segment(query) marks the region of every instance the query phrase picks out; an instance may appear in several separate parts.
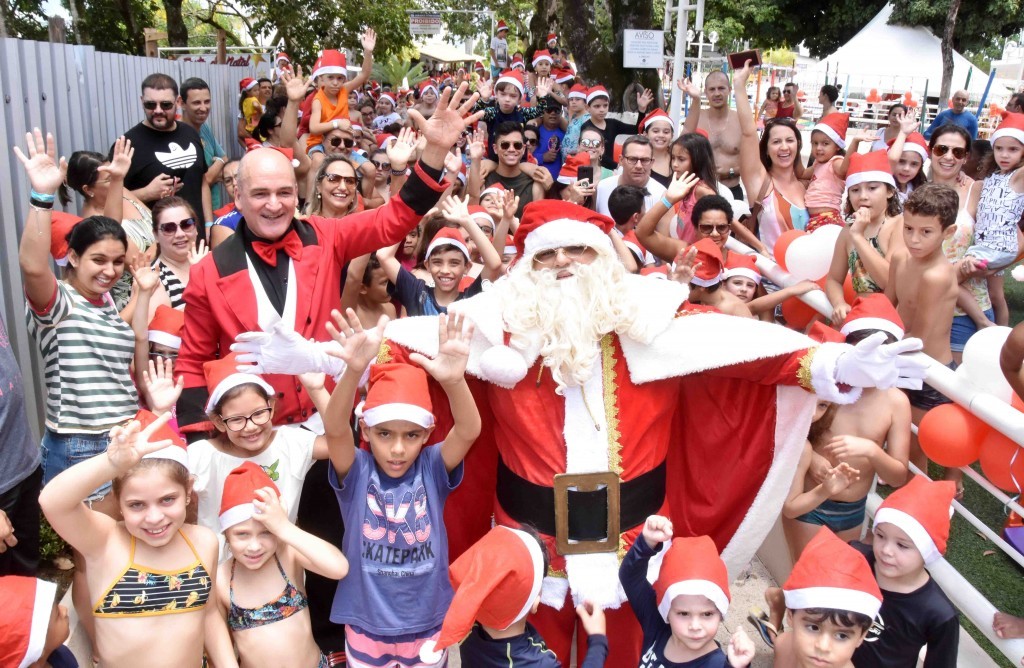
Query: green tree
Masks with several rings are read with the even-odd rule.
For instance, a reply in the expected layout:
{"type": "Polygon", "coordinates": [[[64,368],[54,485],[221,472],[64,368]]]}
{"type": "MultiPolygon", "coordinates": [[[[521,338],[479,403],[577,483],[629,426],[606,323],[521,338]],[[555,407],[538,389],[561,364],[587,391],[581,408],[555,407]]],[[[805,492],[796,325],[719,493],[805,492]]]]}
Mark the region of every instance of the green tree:
{"type": "Polygon", "coordinates": [[[410,59],[393,55],[381,60],[375,60],[372,77],[382,83],[389,83],[394,89],[402,84],[403,80],[407,80],[409,87],[414,87],[427,78],[423,65],[418,63],[412,66],[410,59]]]}
{"type": "Polygon", "coordinates": [[[99,51],[140,55],[144,53],[144,42],[143,28],[155,26],[159,6],[152,0],[70,0],[73,4],[73,10],[76,20],[71,28],[76,42],[83,44],[91,44],[99,51]]]}
{"type": "MultiPolygon", "coordinates": [[[[952,38],[952,47],[963,54],[987,54],[992,57],[991,49],[1000,47],[1005,39],[1017,35],[1024,27],[1024,3],[1020,0],[969,0],[963,7],[957,18],[952,38]]],[[[923,25],[936,35],[941,36],[945,28],[950,5],[949,0],[893,0],[894,9],[890,23],[901,25],[923,25]]]]}
{"type": "Polygon", "coordinates": [[[48,33],[46,20],[41,13],[39,0],[0,0],[0,37],[12,37],[35,40],[47,40],[48,33]]]}

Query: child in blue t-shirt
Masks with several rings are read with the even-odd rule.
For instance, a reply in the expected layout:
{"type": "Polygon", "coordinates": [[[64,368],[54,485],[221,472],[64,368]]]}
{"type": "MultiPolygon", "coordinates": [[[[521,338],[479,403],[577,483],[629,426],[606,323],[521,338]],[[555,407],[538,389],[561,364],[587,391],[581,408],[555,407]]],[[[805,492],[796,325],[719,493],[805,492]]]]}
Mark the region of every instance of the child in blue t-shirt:
{"type": "Polygon", "coordinates": [[[487,158],[496,161],[495,144],[495,133],[498,127],[506,122],[513,122],[523,126],[527,121],[542,117],[545,107],[541,102],[550,95],[553,80],[549,78],[538,78],[536,89],[536,101],[532,107],[520,106],[526,89],[523,74],[514,70],[510,70],[502,73],[492,87],[491,82],[483,81],[478,84],[480,99],[472,111],[485,111],[481,120],[488,130],[487,158]],[[492,92],[495,98],[491,102],[492,92]]]}
{"type": "Polygon", "coordinates": [[[378,353],[387,319],[382,317],[376,328],[364,331],[353,309],[347,311],[347,321],[335,312],[336,329],[328,324],[329,333],[343,346],[339,356],[348,364],[324,415],[331,465],[329,480],[337,496],[347,531],[341,547],[352,568],[347,578],[339,582],[330,618],[333,623],[346,624],[346,656],[364,666],[383,667],[412,660],[417,665],[446,665],[447,653],[435,664],[416,663],[415,658],[424,642],[437,639],[453,593],[447,574],[449,549],[443,519],[444,499],[462,481],[462,461],[480,432],[480,416],[464,377],[473,327],[463,328],[463,317],[440,315],[438,354],[432,359],[414,353],[410,357],[417,365],[400,363],[376,364],[370,368],[369,387],[359,420],[360,432],[369,445],[369,450],[356,449],[349,421],[360,378],[378,353]],[[449,402],[454,425],[442,442],[430,439],[435,423],[427,383],[427,372],[443,387],[449,402]]]}

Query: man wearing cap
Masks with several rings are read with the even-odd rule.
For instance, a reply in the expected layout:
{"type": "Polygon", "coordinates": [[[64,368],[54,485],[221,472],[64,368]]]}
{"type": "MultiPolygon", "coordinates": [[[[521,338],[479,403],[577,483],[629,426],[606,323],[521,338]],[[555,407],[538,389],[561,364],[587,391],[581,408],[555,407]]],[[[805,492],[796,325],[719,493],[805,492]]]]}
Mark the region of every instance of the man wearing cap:
{"type": "Polygon", "coordinates": [[[740,128],[737,112],[729,108],[732,92],[728,77],[721,71],[715,70],[705,77],[704,92],[708,99],[709,109],[704,112],[701,108],[701,93],[698,87],[686,80],[684,90],[691,99],[690,109],[684,124],[683,133],[690,133],[702,130],[710,141],[715,160],[719,182],[729,188],[735,200],[746,201],[740,180],[740,128]]]}
{"type": "MultiPolygon", "coordinates": [[[[920,348],[919,340],[880,347],[877,338],[857,346],[821,344],[774,324],[732,317],[689,306],[684,285],[626,274],[610,243],[611,219],[567,202],[545,200],[528,205],[515,235],[517,258],[507,277],[482,294],[453,305],[449,311],[465,314],[475,325],[467,369],[486,427],[466,460],[466,477],[445,511],[452,556],[457,556],[489,529],[492,520],[511,527],[530,523],[541,533],[552,555],[552,573],[542,589],[543,606],[532,622],[566,666],[576,625],[574,604],[585,599],[608,610],[609,666],[638,665],[642,634],[617,580],[619,547],[629,547],[649,515],[671,513],[677,536],[710,534],[734,575],[747,564],[780,512],[810,424],[816,396],[844,404],[858,398],[862,386],[918,382],[924,370],[897,353],[920,348]]],[[[432,356],[439,343],[430,319],[402,319],[389,324],[378,362],[406,360],[411,349],[432,356]]],[[[442,434],[451,424],[441,388],[434,386],[431,395],[442,434]]],[[[318,367],[315,354],[297,353],[289,359],[293,373],[318,367]]]]}

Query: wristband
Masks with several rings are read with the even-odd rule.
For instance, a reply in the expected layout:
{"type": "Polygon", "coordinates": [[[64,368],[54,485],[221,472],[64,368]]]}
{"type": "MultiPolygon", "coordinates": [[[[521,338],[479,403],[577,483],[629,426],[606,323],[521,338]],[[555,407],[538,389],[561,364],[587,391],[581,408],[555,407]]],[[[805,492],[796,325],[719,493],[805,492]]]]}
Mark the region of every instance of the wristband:
{"type": "Polygon", "coordinates": [[[663,195],[660,201],[666,208],[667,209],[671,210],[673,207],[672,203],[666,198],[668,197],[663,195]]]}
{"type": "Polygon", "coordinates": [[[54,203],[52,198],[48,201],[40,200],[33,196],[30,199],[30,206],[35,209],[40,210],[52,210],[54,203]]]}
{"type": "Polygon", "coordinates": [[[394,176],[406,176],[410,173],[409,172],[408,168],[400,170],[396,170],[392,169],[391,174],[394,176]]]}
{"type": "Polygon", "coordinates": [[[37,193],[34,189],[30,189],[30,199],[46,203],[47,202],[52,203],[55,199],[55,195],[53,194],[37,193]]]}

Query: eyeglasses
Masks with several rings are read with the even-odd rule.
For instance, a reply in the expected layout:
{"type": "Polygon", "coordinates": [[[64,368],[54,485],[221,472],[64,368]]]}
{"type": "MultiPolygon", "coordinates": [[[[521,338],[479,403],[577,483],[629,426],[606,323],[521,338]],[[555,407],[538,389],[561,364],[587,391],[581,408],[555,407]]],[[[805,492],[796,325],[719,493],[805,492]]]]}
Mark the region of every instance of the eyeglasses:
{"type": "Polygon", "coordinates": [[[716,232],[719,236],[724,236],[730,232],[731,228],[728,224],[715,225],[707,224],[698,224],[697,228],[699,233],[706,236],[710,236],[716,232]]]}
{"type": "Polygon", "coordinates": [[[247,416],[236,416],[228,417],[220,416],[228,430],[235,432],[239,432],[245,429],[248,422],[252,422],[254,426],[261,426],[268,423],[272,416],[273,409],[269,406],[258,410],[247,416]]]}
{"type": "Polygon", "coordinates": [[[195,228],[196,222],[192,217],[178,222],[169,222],[158,224],[158,230],[165,235],[174,235],[179,229],[183,232],[187,233],[195,228]]]}
{"type": "Polygon", "coordinates": [[[175,361],[179,355],[176,351],[171,353],[164,353],[160,352],[150,351],[147,356],[151,359],[161,358],[167,360],[175,361]]]}
{"type": "Polygon", "coordinates": [[[598,139],[579,139],[579,145],[584,148],[598,148],[602,146],[602,140],[598,139]]]}
{"type": "Polygon", "coordinates": [[[389,170],[391,167],[390,163],[384,162],[372,161],[376,168],[380,170],[389,170]]]}
{"type": "Polygon", "coordinates": [[[653,158],[644,158],[632,156],[624,156],[621,158],[627,165],[635,166],[639,164],[645,167],[649,166],[653,163],[653,158]]]}
{"type": "Polygon", "coordinates": [[[174,108],[176,103],[173,101],[143,101],[143,105],[146,110],[152,111],[156,110],[158,105],[163,111],[168,111],[174,108]]]}
{"type": "Polygon", "coordinates": [[[967,154],[967,149],[963,147],[951,147],[946,145],[938,144],[933,147],[932,150],[933,154],[937,157],[944,157],[947,153],[952,152],[953,156],[958,160],[964,159],[967,154]]]}
{"type": "Polygon", "coordinates": [[[533,260],[538,264],[543,265],[550,265],[554,263],[559,253],[562,253],[572,261],[577,261],[581,259],[590,247],[584,245],[575,245],[539,251],[533,256],[533,260]]]}
{"type": "Polygon", "coordinates": [[[522,142],[503,141],[499,143],[499,147],[503,150],[507,151],[511,148],[517,151],[524,149],[524,143],[522,142]]]}
{"type": "Polygon", "coordinates": [[[337,137],[333,137],[328,140],[329,145],[336,148],[340,146],[343,142],[346,148],[352,148],[354,145],[354,139],[337,137]]]}
{"type": "Polygon", "coordinates": [[[336,184],[340,182],[347,186],[355,186],[357,182],[356,177],[330,173],[323,174],[322,180],[326,180],[331,184],[336,184]]]}
{"type": "Polygon", "coordinates": [[[526,138],[524,141],[526,145],[531,145],[536,146],[538,143],[538,139],[532,138],[526,138]]]}

